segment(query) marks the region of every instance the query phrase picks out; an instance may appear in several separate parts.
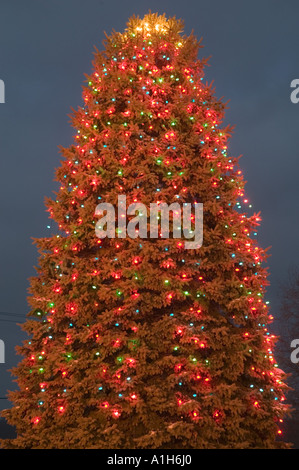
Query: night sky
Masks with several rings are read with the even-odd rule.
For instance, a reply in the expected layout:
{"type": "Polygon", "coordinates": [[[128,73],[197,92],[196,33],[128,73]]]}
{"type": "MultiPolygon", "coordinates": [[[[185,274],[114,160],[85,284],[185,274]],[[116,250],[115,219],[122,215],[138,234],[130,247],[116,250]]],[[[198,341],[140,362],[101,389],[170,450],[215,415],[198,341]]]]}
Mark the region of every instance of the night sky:
{"type": "MultiPolygon", "coordinates": [[[[299,189],[298,181],[299,165],[299,106],[290,102],[291,81],[299,77],[298,47],[299,43],[299,2],[295,0],[253,0],[249,1],[231,0],[161,0],[157,1],[55,0],[0,0],[0,77],[6,84],[6,104],[0,104],[0,145],[1,159],[0,176],[1,246],[0,311],[25,316],[29,309],[26,300],[29,277],[35,274],[33,266],[37,264],[37,250],[32,244],[32,237],[48,236],[48,216],[44,206],[44,196],[51,196],[57,185],[54,181],[54,169],[59,165],[60,157],[58,145],[70,146],[74,132],[69,123],[71,109],[82,105],[82,87],[85,73],[91,73],[94,45],[101,49],[105,30],[108,34],[113,29],[123,32],[127,19],[134,14],[142,16],[149,11],[184,19],[186,35],[193,31],[198,38],[202,37],[205,48],[200,50],[200,57],[211,56],[210,65],[206,70],[206,80],[215,82],[216,96],[230,102],[224,123],[236,126],[229,148],[232,156],[244,155],[239,162],[247,179],[246,193],[256,212],[261,211],[263,220],[258,239],[263,247],[271,246],[269,263],[271,285],[267,298],[272,304],[272,314],[278,319],[277,286],[285,279],[290,266],[299,264],[299,216],[298,211],[299,189]]],[[[6,371],[16,360],[13,353],[15,345],[20,343],[22,335],[14,322],[18,317],[0,316],[0,338],[6,342],[6,364],[0,365],[0,397],[4,396],[10,379],[6,371]]],[[[299,336],[299,331],[294,333],[294,338],[299,336]]],[[[0,407],[8,404],[2,400],[0,407]]]]}

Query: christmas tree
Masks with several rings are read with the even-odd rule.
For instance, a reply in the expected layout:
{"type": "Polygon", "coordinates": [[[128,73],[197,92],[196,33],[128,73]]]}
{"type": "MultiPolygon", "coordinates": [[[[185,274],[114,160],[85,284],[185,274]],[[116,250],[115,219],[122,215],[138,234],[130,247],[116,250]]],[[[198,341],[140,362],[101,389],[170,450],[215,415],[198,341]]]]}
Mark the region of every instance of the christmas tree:
{"type": "MultiPolygon", "coordinates": [[[[225,104],[215,98],[213,88],[202,79],[206,59],[198,59],[200,44],[193,35],[184,36],[182,21],[150,13],[143,18],[131,17],[124,33],[114,33],[106,39],[104,52],[96,51],[93,70],[83,91],[84,106],[73,112],[74,144],[62,150],[63,160],[55,175],[61,185],[54,200],[46,200],[50,216],[59,226],[51,237],[35,240],[41,254],[37,276],[31,279],[30,296],[31,311],[24,327],[30,338],[18,349],[24,358],[14,371],[19,389],[9,394],[14,406],[3,414],[17,430],[17,438],[1,442],[5,448],[149,448],[180,449],[203,448],[276,448],[289,446],[281,440],[283,418],[286,413],[284,374],[275,362],[273,349],[276,338],[267,330],[272,318],[264,298],[267,283],[266,252],[256,242],[259,214],[247,215],[250,210],[244,191],[244,181],[237,159],[228,154],[227,142],[231,132],[231,127],[220,127],[224,117],[225,104]],[[203,204],[203,244],[186,250],[184,237],[174,237],[174,223],[168,237],[164,237],[159,224],[159,237],[141,237],[136,223],[134,237],[126,236],[123,225],[117,225],[115,236],[99,237],[95,228],[104,230],[109,221],[99,218],[98,204],[105,202],[117,207],[119,195],[126,196],[126,204],[141,203],[147,208],[153,203],[203,204]]],[[[195,214],[189,213],[190,228],[195,229],[195,214]]],[[[175,222],[175,212],[170,212],[170,221],[175,222]]],[[[147,213],[146,222],[149,229],[150,219],[147,213]]]]}

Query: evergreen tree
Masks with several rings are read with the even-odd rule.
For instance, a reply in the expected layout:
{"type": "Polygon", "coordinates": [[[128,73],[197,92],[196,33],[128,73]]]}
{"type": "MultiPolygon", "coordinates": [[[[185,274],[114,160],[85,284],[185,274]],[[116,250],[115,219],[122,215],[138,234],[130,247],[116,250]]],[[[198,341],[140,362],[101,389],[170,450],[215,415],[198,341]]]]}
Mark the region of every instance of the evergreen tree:
{"type": "Polygon", "coordinates": [[[1,443],[7,448],[275,448],[288,446],[280,440],[282,418],[286,414],[284,374],[278,367],[273,356],[274,337],[266,329],[272,318],[264,298],[267,283],[266,252],[254,241],[260,214],[248,215],[243,178],[236,159],[228,155],[227,142],[232,129],[220,126],[224,116],[225,105],[214,97],[214,89],[203,81],[203,69],[207,61],[197,58],[200,44],[193,35],[182,35],[183,22],[150,13],[143,18],[131,17],[124,33],[114,33],[106,39],[104,52],[96,51],[93,71],[83,92],[84,106],[73,112],[74,144],[62,150],[63,160],[56,174],[61,186],[54,200],[46,200],[50,215],[59,226],[59,234],[35,241],[41,253],[37,276],[31,279],[30,297],[31,311],[24,327],[31,338],[18,349],[24,358],[14,371],[20,389],[9,394],[14,406],[4,413],[9,423],[16,426],[18,438],[1,443]],[[98,219],[94,211],[101,201],[117,206],[118,195],[126,195],[127,203],[142,202],[148,209],[153,202],[203,203],[204,213],[203,246],[195,249],[185,249],[183,239],[169,238],[122,238],[120,227],[116,238],[98,238],[95,229],[98,219]]]}

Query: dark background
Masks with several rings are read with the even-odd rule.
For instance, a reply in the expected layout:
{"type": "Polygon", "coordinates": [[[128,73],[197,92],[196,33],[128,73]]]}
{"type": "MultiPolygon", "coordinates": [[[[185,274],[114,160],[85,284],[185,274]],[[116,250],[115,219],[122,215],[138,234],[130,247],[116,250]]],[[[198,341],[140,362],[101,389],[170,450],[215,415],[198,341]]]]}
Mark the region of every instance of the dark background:
{"type": "MultiPolygon", "coordinates": [[[[298,47],[299,43],[299,2],[295,0],[208,0],[111,1],[101,0],[0,0],[0,79],[4,80],[6,88],[6,104],[0,104],[0,215],[1,219],[0,270],[0,311],[19,315],[0,314],[0,337],[6,344],[6,364],[0,364],[0,397],[5,398],[7,388],[13,387],[8,371],[17,361],[13,348],[25,337],[15,321],[22,321],[29,308],[26,301],[29,276],[33,275],[38,255],[30,237],[46,236],[51,232],[43,201],[57,186],[53,181],[54,169],[59,163],[58,145],[69,146],[74,132],[69,123],[70,108],[82,105],[81,86],[85,80],[84,73],[90,73],[94,45],[101,49],[105,30],[108,34],[113,29],[123,32],[127,19],[134,14],[144,15],[149,10],[184,19],[186,35],[193,30],[198,38],[202,37],[205,48],[200,51],[200,56],[212,56],[205,75],[208,81],[214,80],[216,95],[230,101],[225,122],[236,126],[230,145],[230,153],[235,156],[244,155],[240,162],[248,182],[246,192],[255,212],[261,211],[263,220],[259,233],[259,243],[264,247],[271,245],[271,257],[268,262],[271,286],[268,290],[267,300],[271,301],[272,313],[276,320],[271,330],[281,336],[285,332],[279,311],[279,283],[285,279],[290,265],[299,265],[297,242],[299,238],[299,216],[298,211],[299,187],[297,183],[299,170],[298,147],[299,106],[290,102],[291,81],[299,77],[298,47]]],[[[0,399],[0,409],[9,406],[7,400],[0,399]]],[[[299,336],[299,331],[293,331],[289,341],[299,336]]],[[[297,433],[293,423],[292,427],[293,442],[297,433]]]]}

